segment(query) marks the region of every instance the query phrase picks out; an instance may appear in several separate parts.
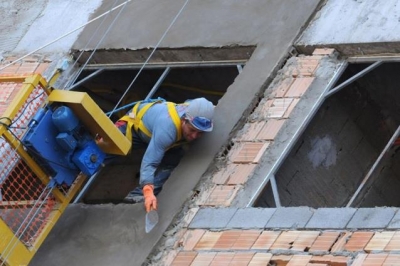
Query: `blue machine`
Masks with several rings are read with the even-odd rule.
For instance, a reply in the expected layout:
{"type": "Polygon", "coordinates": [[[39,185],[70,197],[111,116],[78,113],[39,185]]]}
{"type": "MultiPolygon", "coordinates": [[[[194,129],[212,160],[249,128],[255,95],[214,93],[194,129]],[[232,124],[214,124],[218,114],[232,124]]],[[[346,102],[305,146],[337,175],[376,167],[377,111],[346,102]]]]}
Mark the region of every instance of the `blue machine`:
{"type": "Polygon", "coordinates": [[[38,112],[29,125],[29,129],[22,141],[31,155],[37,162],[52,178],[54,186],[64,184],[71,185],[79,173],[81,172],[88,176],[92,175],[99,169],[105,158],[106,154],[100,150],[88,130],[86,130],[70,108],[66,106],[61,106],[54,110],[47,108],[43,108],[38,112]]]}

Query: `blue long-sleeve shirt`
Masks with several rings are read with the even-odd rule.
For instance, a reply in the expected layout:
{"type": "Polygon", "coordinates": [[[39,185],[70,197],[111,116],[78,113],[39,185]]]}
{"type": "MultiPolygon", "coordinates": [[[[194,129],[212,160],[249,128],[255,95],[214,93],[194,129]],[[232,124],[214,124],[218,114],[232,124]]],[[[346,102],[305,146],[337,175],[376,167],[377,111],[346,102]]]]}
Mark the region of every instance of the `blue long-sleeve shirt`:
{"type": "MultiPolygon", "coordinates": [[[[177,129],[171,117],[170,117],[166,103],[162,102],[163,103],[156,103],[147,110],[142,118],[142,121],[147,129],[152,133],[152,137],[150,138],[140,131],[136,133],[142,141],[148,144],[147,148],[143,157],[140,170],[140,185],[143,186],[147,184],[154,184],[154,175],[157,168],[161,162],[167,149],[177,142],[177,129]]],[[[180,118],[186,112],[187,105],[176,105],[175,107],[180,118]]],[[[143,106],[142,104],[139,109],[143,106]]]]}

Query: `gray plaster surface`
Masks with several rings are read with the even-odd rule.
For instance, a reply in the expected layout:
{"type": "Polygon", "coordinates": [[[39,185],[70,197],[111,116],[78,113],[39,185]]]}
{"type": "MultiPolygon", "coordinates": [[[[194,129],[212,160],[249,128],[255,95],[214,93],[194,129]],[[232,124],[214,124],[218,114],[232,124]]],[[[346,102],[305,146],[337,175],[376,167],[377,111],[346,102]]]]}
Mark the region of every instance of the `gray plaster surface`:
{"type": "Polygon", "coordinates": [[[40,53],[67,53],[83,28],[82,26],[87,23],[92,12],[101,4],[102,0],[90,0],[92,1],[80,0],[70,1],[54,0],[50,1],[46,0],[31,1],[17,0],[0,1],[0,14],[3,19],[0,25],[0,52],[10,52],[21,55],[31,52],[55,40],[59,40],[37,52],[40,53]],[[71,32],[71,34],[60,39],[60,37],[71,32]]]}
{"type": "Polygon", "coordinates": [[[400,213],[398,210],[392,219],[387,227],[387,228],[392,229],[400,229],[400,213]]]}
{"type": "Polygon", "coordinates": [[[323,45],[332,44],[355,43],[395,42],[400,40],[400,25],[399,21],[400,5],[397,0],[375,0],[361,1],[333,0],[326,3],[316,15],[314,20],[310,24],[310,25],[303,33],[297,44],[306,45],[323,45]]]}
{"type": "Polygon", "coordinates": [[[273,215],[276,209],[274,208],[245,208],[243,209],[238,209],[229,222],[226,227],[227,229],[234,228],[248,229],[255,228],[264,228],[267,223],[273,215]]]}
{"type": "Polygon", "coordinates": [[[346,228],[353,229],[367,229],[382,228],[386,228],[392,220],[396,213],[398,209],[392,208],[380,207],[382,208],[361,208],[357,210],[357,211],[349,222],[346,228]]]}
{"type": "Polygon", "coordinates": [[[301,228],[305,227],[305,226],[312,216],[314,212],[314,210],[308,207],[290,207],[286,208],[277,208],[274,214],[268,222],[264,228],[301,228]]]}
{"type": "Polygon", "coordinates": [[[353,216],[357,209],[353,208],[320,208],[315,211],[313,215],[304,228],[311,229],[342,229],[346,227],[350,220],[353,216]]]}
{"type": "MultiPolygon", "coordinates": [[[[314,0],[299,1],[295,0],[279,1],[269,0],[246,2],[236,0],[208,1],[191,1],[161,46],[165,47],[206,46],[221,46],[254,43],[257,47],[240,75],[236,78],[216,107],[214,131],[196,143],[174,171],[158,197],[158,205],[160,221],[150,234],[145,234],[144,230],[136,230],[135,238],[128,237],[125,242],[120,243],[120,230],[131,226],[133,217],[140,225],[145,216],[142,206],[124,206],[124,216],[112,211],[114,207],[108,206],[109,211],[98,210],[99,206],[89,206],[93,211],[85,213],[77,213],[78,218],[84,220],[84,223],[66,223],[62,218],[57,225],[66,230],[87,232],[84,238],[76,238],[76,234],[66,235],[61,241],[53,234],[46,241],[45,246],[38,251],[34,265],[70,265],[71,253],[81,265],[141,265],[167,229],[187,199],[193,195],[193,191],[202,176],[213,162],[215,156],[228,141],[232,130],[238,122],[251,106],[282,60],[287,56],[292,44],[320,1],[314,0]],[[98,233],[109,230],[117,235],[107,234],[107,241],[90,241],[99,237],[98,233]],[[93,221],[99,218],[98,212],[105,216],[93,226],[93,221]],[[118,215],[118,222],[110,222],[118,215]],[[115,254],[107,251],[119,249],[115,254]],[[91,245],[84,245],[87,241],[91,245]]],[[[117,47],[128,47],[132,48],[153,47],[159,39],[167,24],[172,20],[184,1],[169,0],[161,2],[153,0],[149,1],[133,1],[134,9],[127,10],[113,29],[116,29],[101,46],[106,48],[117,47]]],[[[86,28],[75,44],[73,48],[83,48],[93,30],[86,28]]],[[[110,5],[110,1],[104,1],[103,11],[110,5]]]]}
{"type": "Polygon", "coordinates": [[[204,209],[200,209],[195,216],[190,224],[189,223],[189,228],[210,228],[221,229],[226,227],[232,218],[239,209],[233,208],[206,208],[204,209]]]}

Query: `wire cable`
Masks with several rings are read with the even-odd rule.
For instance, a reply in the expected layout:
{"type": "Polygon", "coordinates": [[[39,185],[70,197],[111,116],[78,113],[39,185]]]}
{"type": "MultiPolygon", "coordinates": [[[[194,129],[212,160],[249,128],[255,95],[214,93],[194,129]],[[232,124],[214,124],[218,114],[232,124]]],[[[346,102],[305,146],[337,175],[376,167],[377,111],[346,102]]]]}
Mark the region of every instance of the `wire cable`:
{"type": "Polygon", "coordinates": [[[143,70],[153,55],[160,44],[163,40],[170,29],[173,25],[184,9],[189,2],[191,0],[186,0],[185,2],[168,27],[165,31],[160,39],[146,60],[143,64],[134,78],[127,88],[123,95],[122,95],[120,99],[117,103],[114,108],[110,113],[109,118],[111,115],[118,107],[122,100],[128,92],[143,70]]]}
{"type": "MultiPolygon", "coordinates": [[[[122,11],[126,6],[128,2],[127,1],[119,12],[114,20],[109,26],[107,30],[103,35],[101,39],[98,42],[95,48],[92,52],[90,56],[86,61],[83,67],[79,69],[79,71],[73,75],[72,80],[69,84],[71,85],[67,88],[64,87],[64,89],[70,89],[70,88],[76,81],[91,58],[104,38],[108,33],[108,32],[113,25],[115,21],[120,15],[122,11]]],[[[87,48],[89,44],[97,34],[97,33],[107,18],[111,13],[108,13],[97,27],[83,49],[81,49],[81,51],[79,55],[75,60],[72,66],[71,65],[71,70],[76,65],[79,59],[80,59],[84,52],[87,48]]],[[[116,4],[117,4],[118,0],[115,0],[112,6],[113,9],[116,4]]]]}
{"type": "Polygon", "coordinates": [[[42,49],[54,43],[67,36],[84,27],[90,24],[100,18],[110,13],[119,8],[127,3],[132,1],[133,0],[128,0],[123,3],[107,11],[93,19],[80,26],[61,36],[52,41],[51,41],[40,47],[30,52],[8,64],[0,68],[0,71],[16,63],[42,49]]]}

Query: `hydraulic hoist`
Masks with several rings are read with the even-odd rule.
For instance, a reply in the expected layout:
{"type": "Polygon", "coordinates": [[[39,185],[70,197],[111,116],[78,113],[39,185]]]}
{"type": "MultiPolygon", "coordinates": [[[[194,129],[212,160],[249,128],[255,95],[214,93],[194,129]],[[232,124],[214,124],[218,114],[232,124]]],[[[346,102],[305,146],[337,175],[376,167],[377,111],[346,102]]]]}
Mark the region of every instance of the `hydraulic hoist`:
{"type": "Polygon", "coordinates": [[[37,74],[32,76],[12,77],[0,77],[0,84],[12,86],[13,90],[7,102],[0,106],[2,113],[0,120],[0,231],[0,265],[27,265],[65,209],[70,202],[83,186],[87,177],[92,175],[100,169],[107,154],[126,155],[130,148],[131,142],[115,127],[113,123],[95,102],[85,93],[53,89],[41,75],[37,74]],[[107,145],[100,147],[96,144],[96,136],[101,136],[107,145]]]}

